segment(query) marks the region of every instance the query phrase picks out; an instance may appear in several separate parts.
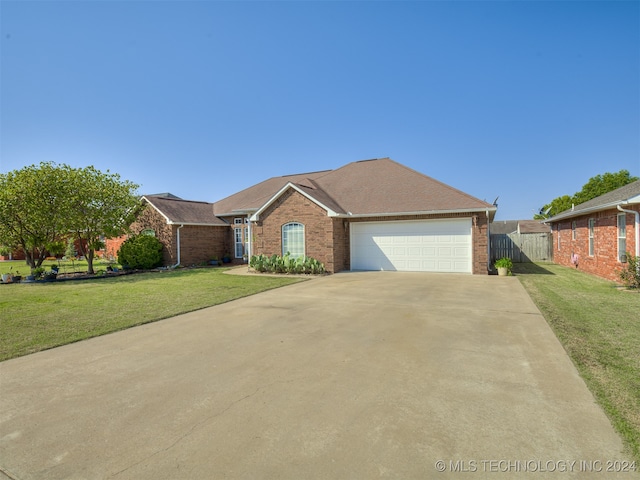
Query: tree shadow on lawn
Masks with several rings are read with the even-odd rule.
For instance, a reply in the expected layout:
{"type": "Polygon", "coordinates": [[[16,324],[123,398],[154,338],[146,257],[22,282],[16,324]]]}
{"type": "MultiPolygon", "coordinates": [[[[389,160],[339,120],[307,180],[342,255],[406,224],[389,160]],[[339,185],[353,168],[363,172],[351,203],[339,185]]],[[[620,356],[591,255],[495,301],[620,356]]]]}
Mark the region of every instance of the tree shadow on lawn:
{"type": "Polygon", "coordinates": [[[555,275],[554,273],[544,268],[539,264],[532,263],[526,262],[528,263],[514,263],[512,270],[513,274],[518,275],[538,274],[539,275],[555,275]]]}

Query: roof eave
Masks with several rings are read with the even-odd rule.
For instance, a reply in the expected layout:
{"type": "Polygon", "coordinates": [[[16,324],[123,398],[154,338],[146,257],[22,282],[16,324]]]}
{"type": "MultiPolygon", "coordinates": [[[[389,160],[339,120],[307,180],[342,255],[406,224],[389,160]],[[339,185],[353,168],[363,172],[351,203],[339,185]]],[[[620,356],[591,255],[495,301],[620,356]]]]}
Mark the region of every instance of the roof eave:
{"type": "Polygon", "coordinates": [[[489,212],[493,213],[497,211],[497,207],[488,207],[484,208],[458,209],[436,210],[419,211],[397,212],[371,213],[355,214],[340,214],[328,215],[340,218],[358,218],[377,217],[400,216],[430,215],[441,214],[466,213],[489,212]]]}
{"type": "Polygon", "coordinates": [[[545,220],[543,223],[553,223],[564,219],[576,217],[591,213],[615,208],[619,205],[640,204],[640,195],[628,199],[620,200],[578,210],[568,211],[545,220]]]}

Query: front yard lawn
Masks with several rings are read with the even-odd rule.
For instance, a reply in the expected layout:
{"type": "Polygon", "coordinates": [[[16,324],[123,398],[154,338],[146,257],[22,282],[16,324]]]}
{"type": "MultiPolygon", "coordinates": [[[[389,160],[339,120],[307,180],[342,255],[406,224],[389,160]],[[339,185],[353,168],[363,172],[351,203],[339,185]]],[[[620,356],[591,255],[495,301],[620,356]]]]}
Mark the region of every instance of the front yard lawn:
{"type": "Polygon", "coordinates": [[[4,360],[170,317],[300,281],[300,278],[273,277],[256,275],[244,276],[223,274],[224,268],[205,268],[143,273],[105,279],[45,283],[0,285],[0,360],[4,360]]]}
{"type": "Polygon", "coordinates": [[[631,454],[640,462],[640,293],[624,291],[614,283],[590,275],[577,270],[553,264],[524,264],[514,264],[514,272],[540,310],[573,361],[585,382],[622,437],[631,454]]]}

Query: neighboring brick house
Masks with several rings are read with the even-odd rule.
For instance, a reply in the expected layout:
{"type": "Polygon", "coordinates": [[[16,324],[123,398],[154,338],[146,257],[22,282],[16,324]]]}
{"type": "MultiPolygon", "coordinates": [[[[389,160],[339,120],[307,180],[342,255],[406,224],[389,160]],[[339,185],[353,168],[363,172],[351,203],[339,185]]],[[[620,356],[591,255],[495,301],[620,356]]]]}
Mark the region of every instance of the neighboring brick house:
{"type": "Polygon", "coordinates": [[[554,262],[562,265],[574,267],[610,280],[619,280],[618,273],[624,266],[626,252],[640,256],[640,180],[632,183],[593,199],[552,217],[546,221],[552,227],[554,262]]]}
{"type": "Polygon", "coordinates": [[[166,246],[165,265],[199,263],[228,252],[238,264],[253,254],[281,255],[289,251],[293,256],[305,255],[323,262],[330,273],[346,270],[390,270],[456,272],[483,274],[488,273],[488,225],[495,215],[496,207],[424,175],[387,158],[349,163],[339,169],[271,178],[212,204],[155,196],[142,197],[150,206],[134,225],[134,233],[150,228],[166,246]]]}

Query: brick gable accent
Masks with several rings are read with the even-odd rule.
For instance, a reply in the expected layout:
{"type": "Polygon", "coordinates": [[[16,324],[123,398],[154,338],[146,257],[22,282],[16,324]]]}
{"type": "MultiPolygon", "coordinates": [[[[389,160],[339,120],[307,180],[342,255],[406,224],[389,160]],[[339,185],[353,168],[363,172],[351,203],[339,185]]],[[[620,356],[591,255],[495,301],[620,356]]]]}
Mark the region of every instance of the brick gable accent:
{"type": "MultiPolygon", "coordinates": [[[[253,233],[255,237],[254,247],[254,254],[260,254],[271,255],[275,254],[282,255],[282,226],[291,222],[297,222],[303,224],[305,228],[305,254],[323,263],[327,272],[333,273],[343,269],[340,264],[336,270],[334,251],[334,231],[337,235],[337,240],[341,239],[341,232],[335,232],[334,226],[342,227],[340,222],[335,222],[336,219],[329,218],[326,211],[303,195],[293,189],[289,189],[260,214],[260,220],[253,225],[253,233]]],[[[345,263],[343,257],[344,253],[340,253],[338,259],[341,264],[345,263]]]]}

